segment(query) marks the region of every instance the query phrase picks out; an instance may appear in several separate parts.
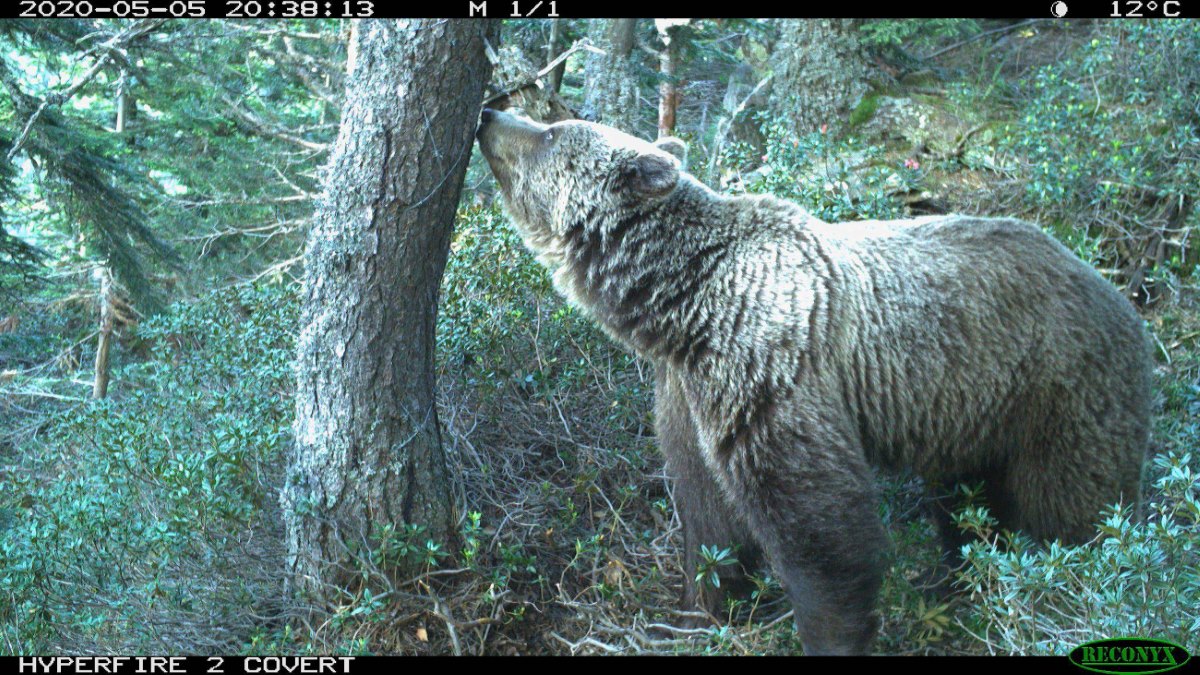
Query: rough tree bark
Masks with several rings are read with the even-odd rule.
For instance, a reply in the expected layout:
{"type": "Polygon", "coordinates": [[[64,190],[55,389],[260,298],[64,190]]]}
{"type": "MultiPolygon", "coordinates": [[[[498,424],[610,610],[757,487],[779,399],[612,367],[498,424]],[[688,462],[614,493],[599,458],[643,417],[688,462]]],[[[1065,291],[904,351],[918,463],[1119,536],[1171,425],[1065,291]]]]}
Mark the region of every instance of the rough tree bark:
{"type": "Polygon", "coordinates": [[[483,44],[494,39],[498,22],[455,20],[380,20],[363,22],[353,36],[354,68],[348,74],[341,129],[324,178],[324,196],[318,203],[305,256],[305,291],[298,348],[295,443],[282,496],[294,585],[316,603],[333,601],[354,579],[355,561],[365,559],[373,529],[385,525],[421,525],[433,541],[448,542],[456,522],[435,402],[434,335],[439,288],[448,253],[452,224],[472,145],[478,112],[490,71],[483,44]]]}
{"type": "Polygon", "coordinates": [[[868,63],[860,46],[856,21],[848,19],[796,19],[783,21],[780,39],[775,48],[777,68],[772,86],[771,105],[777,115],[788,121],[793,134],[802,135],[816,131],[825,125],[834,132],[844,127],[849,115],[867,91],[868,63]]]}
{"type": "Polygon", "coordinates": [[[606,53],[602,55],[594,54],[589,58],[585,68],[585,82],[584,101],[580,113],[584,118],[619,128],[630,133],[636,133],[637,112],[639,103],[637,80],[633,59],[636,31],[636,19],[596,20],[589,34],[593,42],[606,53]]]}

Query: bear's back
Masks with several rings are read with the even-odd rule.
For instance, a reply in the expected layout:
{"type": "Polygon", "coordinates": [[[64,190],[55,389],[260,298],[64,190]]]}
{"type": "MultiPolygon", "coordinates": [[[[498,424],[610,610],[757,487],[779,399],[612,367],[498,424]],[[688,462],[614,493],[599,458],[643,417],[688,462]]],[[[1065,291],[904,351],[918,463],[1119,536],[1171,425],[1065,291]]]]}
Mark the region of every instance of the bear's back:
{"type": "MultiPolygon", "coordinates": [[[[1126,299],[1104,278],[1038,227],[1015,219],[944,216],[908,220],[812,225],[813,230],[842,275],[828,322],[838,333],[844,385],[858,389],[864,437],[881,465],[910,466],[927,475],[964,469],[956,464],[965,442],[993,446],[998,455],[1009,451],[1001,445],[1022,434],[1047,431],[1014,428],[1005,421],[1018,420],[1031,424],[1039,420],[1038,408],[1049,410],[1072,391],[1121,390],[1122,406],[1148,406],[1150,365],[1142,322],[1126,299]]],[[[987,453],[971,453],[972,462],[985,457],[987,453]]]]}

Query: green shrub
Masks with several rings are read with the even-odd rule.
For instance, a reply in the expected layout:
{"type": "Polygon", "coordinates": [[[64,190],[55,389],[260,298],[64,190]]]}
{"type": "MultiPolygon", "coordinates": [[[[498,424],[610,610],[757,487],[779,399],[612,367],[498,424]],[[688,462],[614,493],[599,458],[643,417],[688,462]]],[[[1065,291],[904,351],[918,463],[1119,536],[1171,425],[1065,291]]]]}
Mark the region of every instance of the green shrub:
{"type": "MultiPolygon", "coordinates": [[[[906,214],[905,205],[897,196],[915,189],[921,179],[919,167],[911,161],[907,166],[884,159],[884,148],[867,144],[853,137],[838,139],[827,133],[817,132],[798,138],[791,134],[783,122],[764,116],[762,129],[766,139],[765,153],[761,158],[761,168],[753,172],[746,181],[745,188],[752,192],[766,192],[795,201],[819,218],[829,222],[900,218],[906,214]]],[[[733,146],[723,165],[759,164],[746,157],[746,146],[733,146]]]]}
{"type": "Polygon", "coordinates": [[[977,21],[972,19],[899,19],[897,20],[875,20],[862,22],[859,26],[861,41],[865,46],[889,52],[893,59],[906,56],[905,52],[900,51],[901,46],[910,51],[914,48],[924,51],[930,50],[954,39],[976,34],[980,29],[977,21]]]}
{"type": "Polygon", "coordinates": [[[1034,548],[1027,539],[1005,532],[994,532],[994,523],[982,508],[970,509],[963,514],[959,524],[985,537],[965,548],[967,564],[959,580],[970,592],[974,614],[965,626],[993,651],[1027,654],[1064,654],[1085,641],[1109,637],[1130,636],[1154,637],[1174,641],[1196,651],[1200,646],[1200,476],[1191,453],[1159,455],[1153,462],[1154,494],[1149,501],[1147,523],[1133,520],[1128,510],[1110,512],[1099,527],[1099,539],[1088,546],[1067,547],[1055,543],[1045,548],[1034,548]]]}
{"type": "Polygon", "coordinates": [[[440,375],[455,378],[479,392],[498,392],[515,385],[522,391],[539,398],[585,385],[596,367],[589,357],[612,359],[615,369],[633,368],[634,357],[617,349],[592,320],[563,301],[551,287],[550,276],[524,245],[497,205],[464,209],[459,215],[451,254],[443,281],[437,333],[440,375]]]}
{"type": "Polygon", "coordinates": [[[291,361],[297,302],[290,290],[279,287],[241,288],[223,291],[143,323],[138,332],[152,346],[152,359],[117,372],[111,399],[88,402],[50,417],[38,441],[17,449],[16,469],[0,478],[0,511],[12,513],[9,528],[0,534],[0,642],[22,653],[119,651],[124,652],[226,650],[240,646],[239,626],[247,636],[257,619],[246,608],[264,611],[264,598],[279,598],[281,557],[275,469],[289,432],[293,406],[291,361]]]}
{"type": "Polygon", "coordinates": [[[1000,143],[1023,162],[1024,198],[1078,252],[1122,284],[1135,278],[1130,270],[1146,266],[1150,279],[1164,270],[1183,277],[1193,273],[1198,258],[1186,232],[1200,224],[1200,215],[1189,206],[1200,196],[1200,125],[1195,102],[1200,91],[1200,24],[1191,21],[1109,22],[1076,55],[1038,69],[1020,84],[1017,117],[1000,143]]]}

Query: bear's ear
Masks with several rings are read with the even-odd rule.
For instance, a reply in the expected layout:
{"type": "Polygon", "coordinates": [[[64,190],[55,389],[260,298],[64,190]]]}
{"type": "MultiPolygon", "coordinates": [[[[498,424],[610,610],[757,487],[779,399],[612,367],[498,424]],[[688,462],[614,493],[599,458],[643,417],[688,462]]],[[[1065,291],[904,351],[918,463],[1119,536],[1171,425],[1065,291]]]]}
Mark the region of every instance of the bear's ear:
{"type": "Polygon", "coordinates": [[[678,159],[682,166],[686,163],[688,147],[683,140],[673,136],[663,136],[654,141],[653,145],[678,159]]]}
{"type": "Polygon", "coordinates": [[[678,162],[671,157],[655,153],[643,153],[634,158],[629,165],[630,183],[634,191],[642,195],[650,197],[657,197],[665,195],[675,187],[679,178],[678,162]]]}

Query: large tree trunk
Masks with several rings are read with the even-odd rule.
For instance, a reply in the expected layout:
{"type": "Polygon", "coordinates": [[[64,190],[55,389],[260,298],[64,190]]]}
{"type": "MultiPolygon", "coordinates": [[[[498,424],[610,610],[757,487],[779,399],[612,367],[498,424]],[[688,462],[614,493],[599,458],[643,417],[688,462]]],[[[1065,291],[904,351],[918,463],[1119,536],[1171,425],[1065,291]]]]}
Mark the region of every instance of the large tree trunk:
{"type": "MultiPolygon", "coordinates": [[[[563,48],[562,28],[564,19],[551,19],[551,29],[546,51],[546,63],[548,64],[559,55],[563,48]]],[[[546,87],[554,94],[560,94],[562,81],[566,66],[566,61],[563,61],[550,71],[547,76],[546,87]]]]}
{"type": "MultiPolygon", "coordinates": [[[[100,323],[94,369],[93,398],[98,399],[106,398],[110,379],[110,357],[115,326],[114,307],[115,293],[111,271],[106,265],[100,265],[92,272],[99,285],[100,323]]],[[[127,72],[122,71],[118,85],[115,109],[114,132],[118,134],[126,134],[125,143],[131,147],[135,145],[135,136],[131,133],[127,133],[129,124],[136,112],[136,100],[131,90],[131,81],[127,72]]],[[[81,239],[79,246],[81,254],[86,250],[81,239]]]]}
{"type": "MultiPolygon", "coordinates": [[[[490,71],[483,43],[499,22],[456,20],[382,20],[362,22],[355,34],[340,133],[325,174],[325,197],[318,203],[305,257],[305,292],[298,348],[295,443],[282,500],[286,516],[293,581],[316,601],[332,601],[355,577],[355,567],[374,545],[370,536],[382,526],[418,525],[427,528],[421,536],[445,545],[457,525],[435,403],[434,332],[440,282],[447,258],[453,220],[476,129],[478,109],[490,71]]],[[[401,560],[395,574],[406,574],[401,560]]]]}
{"type": "Polygon", "coordinates": [[[636,19],[631,19],[595,20],[589,36],[596,45],[606,53],[602,55],[593,54],[589,59],[585,69],[584,102],[580,112],[584,118],[619,128],[630,133],[637,133],[638,88],[633,56],[636,43],[636,19]]]}
{"type": "Polygon", "coordinates": [[[132,76],[123,71],[118,86],[114,131],[120,134],[126,134],[125,141],[126,145],[131,146],[136,145],[136,137],[131,133],[127,133],[130,124],[136,116],[137,110],[136,97],[132,91],[132,76]]]}
{"type": "Polygon", "coordinates": [[[110,356],[112,339],[115,326],[113,300],[112,276],[108,269],[103,266],[98,266],[94,273],[99,285],[100,319],[97,348],[94,367],[93,398],[98,399],[106,398],[110,377],[110,356]]]}
{"type": "Polygon", "coordinates": [[[772,89],[771,103],[777,115],[788,121],[792,132],[797,135],[812,133],[824,126],[836,131],[844,127],[851,112],[858,104],[867,90],[868,65],[859,44],[857,21],[846,19],[796,19],[784,21],[780,38],[775,50],[777,67],[772,89]]]}
{"type": "Polygon", "coordinates": [[[679,77],[681,60],[689,30],[689,19],[655,19],[656,28],[664,45],[660,55],[660,70],[658,132],[659,137],[674,135],[675,131],[677,111],[681,100],[681,83],[679,77]]]}

